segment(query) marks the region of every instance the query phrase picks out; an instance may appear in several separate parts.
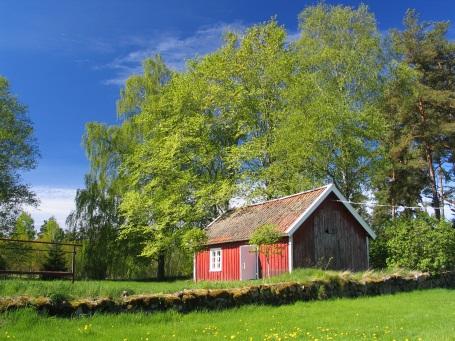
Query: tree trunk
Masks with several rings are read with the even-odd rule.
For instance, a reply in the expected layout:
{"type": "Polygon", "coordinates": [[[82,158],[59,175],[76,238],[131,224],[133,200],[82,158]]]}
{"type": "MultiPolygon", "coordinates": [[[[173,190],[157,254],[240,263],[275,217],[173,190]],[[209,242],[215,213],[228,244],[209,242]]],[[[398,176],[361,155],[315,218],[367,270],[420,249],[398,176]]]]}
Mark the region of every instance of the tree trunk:
{"type": "MultiPolygon", "coordinates": [[[[436,176],[433,161],[432,149],[430,144],[424,139],[423,143],[425,150],[425,155],[428,169],[430,178],[430,187],[432,194],[432,206],[435,211],[435,215],[436,219],[440,220],[441,216],[440,211],[440,204],[438,191],[437,187],[436,176]]],[[[423,100],[419,99],[418,107],[421,119],[423,129],[426,129],[426,113],[424,107],[423,100]]]]}
{"type": "Polygon", "coordinates": [[[435,215],[436,219],[440,220],[441,216],[440,209],[440,203],[437,186],[436,180],[436,176],[433,163],[432,151],[431,150],[427,145],[425,148],[427,162],[430,178],[430,186],[432,194],[432,205],[435,211],[435,215]]]}
{"type": "Polygon", "coordinates": [[[158,261],[157,259],[158,264],[157,271],[157,279],[159,280],[163,280],[165,277],[165,257],[164,253],[160,253],[158,256],[158,261]]]}
{"type": "Polygon", "coordinates": [[[392,219],[395,219],[396,215],[396,206],[394,194],[392,189],[395,184],[395,168],[396,167],[392,166],[392,182],[391,189],[389,193],[391,198],[391,209],[392,219]]]}
{"type": "Polygon", "coordinates": [[[444,208],[445,204],[444,199],[444,170],[443,170],[441,161],[439,161],[439,196],[441,211],[441,215],[442,219],[445,219],[445,215],[444,208]]]}

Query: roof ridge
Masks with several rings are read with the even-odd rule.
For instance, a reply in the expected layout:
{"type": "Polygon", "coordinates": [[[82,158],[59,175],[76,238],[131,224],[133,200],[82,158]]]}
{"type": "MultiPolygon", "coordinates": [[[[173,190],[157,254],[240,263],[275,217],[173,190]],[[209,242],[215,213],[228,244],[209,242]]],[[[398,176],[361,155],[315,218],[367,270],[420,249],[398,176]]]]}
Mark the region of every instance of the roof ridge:
{"type": "Polygon", "coordinates": [[[246,208],[248,207],[262,205],[268,203],[282,200],[300,195],[307,193],[313,192],[319,190],[323,188],[327,188],[327,187],[331,186],[331,184],[327,184],[329,185],[326,185],[307,190],[293,194],[281,197],[268,200],[257,203],[245,205],[233,209],[246,208]]]}

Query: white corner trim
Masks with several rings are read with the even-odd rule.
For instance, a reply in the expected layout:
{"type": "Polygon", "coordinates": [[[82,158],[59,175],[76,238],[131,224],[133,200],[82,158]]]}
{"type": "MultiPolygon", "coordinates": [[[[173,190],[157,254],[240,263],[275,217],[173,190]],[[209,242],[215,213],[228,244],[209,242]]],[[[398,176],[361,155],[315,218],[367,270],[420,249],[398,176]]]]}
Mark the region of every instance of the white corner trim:
{"type": "Polygon", "coordinates": [[[239,259],[239,279],[241,282],[242,278],[242,263],[241,250],[241,246],[238,247],[239,259]]]}
{"type": "Polygon", "coordinates": [[[360,224],[367,232],[372,239],[376,239],[376,234],[360,215],[358,213],[353,207],[353,206],[348,203],[346,198],[334,185],[332,189],[333,192],[339,199],[355,218],[360,224]]]}
{"type": "Polygon", "coordinates": [[[197,280],[197,276],[196,271],[197,267],[196,262],[197,258],[196,253],[193,253],[193,281],[196,282],[197,280]]]}
{"type": "Polygon", "coordinates": [[[291,273],[293,269],[293,237],[291,234],[288,238],[288,269],[289,273],[291,273]]]}
{"type": "Polygon", "coordinates": [[[348,210],[365,230],[372,239],[376,239],[376,235],[374,232],[361,216],[357,212],[347,201],[347,200],[336,187],[334,184],[329,184],[326,188],[312,204],[294,221],[286,231],[286,233],[290,238],[295,232],[302,224],[316,209],[327,197],[332,191],[344,205],[348,210]]]}
{"type": "Polygon", "coordinates": [[[367,266],[368,270],[370,268],[369,253],[369,239],[367,235],[366,238],[366,243],[367,259],[367,266]]]}
{"type": "Polygon", "coordinates": [[[224,212],[220,214],[208,224],[205,228],[206,229],[208,228],[222,217],[222,216],[228,211],[224,212]]]}
{"type": "Polygon", "coordinates": [[[257,246],[255,246],[256,253],[255,251],[256,257],[256,279],[259,279],[259,254],[257,246]]]}
{"type": "Polygon", "coordinates": [[[332,183],[326,187],[326,188],[312,204],[293,222],[286,231],[287,236],[292,236],[294,233],[301,225],[315,210],[322,202],[331,192],[332,188],[335,187],[332,183]]]}

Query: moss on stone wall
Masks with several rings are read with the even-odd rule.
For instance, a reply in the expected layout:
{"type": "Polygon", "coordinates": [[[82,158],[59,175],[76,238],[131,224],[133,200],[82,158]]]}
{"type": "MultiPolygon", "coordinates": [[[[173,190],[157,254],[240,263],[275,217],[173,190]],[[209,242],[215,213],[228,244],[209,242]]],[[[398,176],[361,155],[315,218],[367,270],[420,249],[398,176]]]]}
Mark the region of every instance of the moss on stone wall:
{"type": "Polygon", "coordinates": [[[172,294],[161,294],[135,295],[116,300],[109,298],[66,300],[60,297],[56,298],[23,296],[0,298],[0,311],[5,311],[31,307],[43,313],[59,316],[88,315],[97,312],[107,313],[143,311],[152,312],[171,310],[186,312],[197,310],[218,310],[250,304],[277,305],[287,304],[299,301],[322,300],[334,298],[383,295],[422,289],[435,288],[455,288],[455,272],[448,272],[436,275],[431,275],[424,273],[420,273],[409,276],[388,276],[380,280],[376,279],[357,281],[351,279],[345,280],[335,279],[327,281],[314,281],[306,284],[291,282],[259,285],[241,288],[219,289],[201,289],[185,290],[172,294]]]}

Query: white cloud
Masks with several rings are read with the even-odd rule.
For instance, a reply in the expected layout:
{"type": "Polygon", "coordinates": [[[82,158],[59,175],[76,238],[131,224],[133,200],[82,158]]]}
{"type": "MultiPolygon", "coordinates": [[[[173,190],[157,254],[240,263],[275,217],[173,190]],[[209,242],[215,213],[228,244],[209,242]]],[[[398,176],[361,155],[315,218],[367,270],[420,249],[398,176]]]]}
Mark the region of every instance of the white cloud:
{"type": "Polygon", "coordinates": [[[34,219],[36,228],[40,227],[45,219],[49,219],[51,216],[55,217],[57,221],[62,228],[66,227],[65,221],[67,217],[75,207],[75,198],[77,189],[71,188],[58,188],[43,186],[37,186],[32,188],[32,189],[36,194],[40,201],[40,202],[38,207],[25,207],[24,210],[30,213],[34,219]]]}
{"type": "Polygon", "coordinates": [[[287,39],[286,39],[288,43],[291,43],[296,41],[300,38],[301,32],[297,30],[298,31],[289,31],[287,35],[287,39]]]}
{"type": "Polygon", "coordinates": [[[117,76],[104,82],[105,84],[122,85],[127,78],[132,74],[141,73],[141,65],[144,59],[159,54],[162,56],[168,66],[176,70],[180,70],[184,69],[186,61],[192,58],[204,55],[213,51],[222,45],[223,37],[225,33],[230,31],[239,32],[244,31],[245,27],[239,23],[225,24],[221,23],[213,26],[199,28],[191,35],[185,37],[172,33],[161,33],[152,37],[132,37],[122,40],[120,44],[131,47],[131,52],[117,58],[104,67],[115,70],[117,76]]]}

